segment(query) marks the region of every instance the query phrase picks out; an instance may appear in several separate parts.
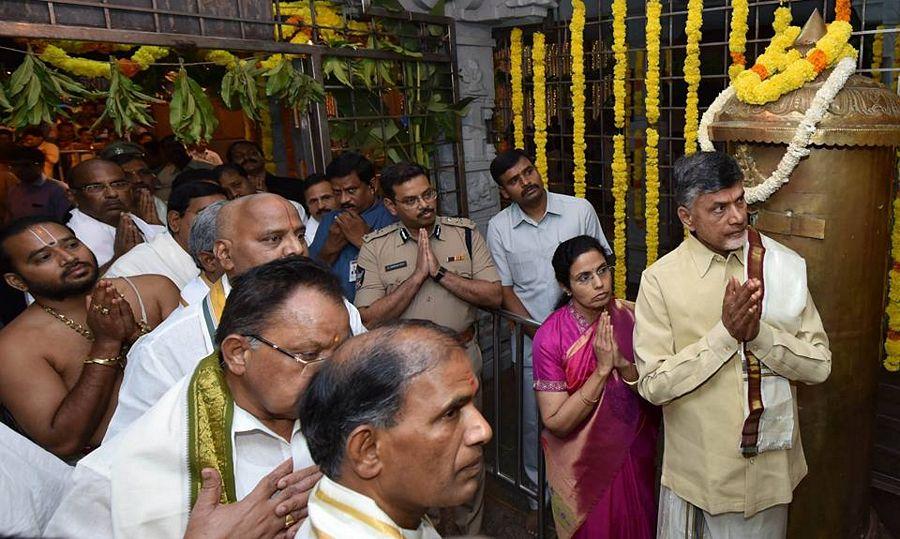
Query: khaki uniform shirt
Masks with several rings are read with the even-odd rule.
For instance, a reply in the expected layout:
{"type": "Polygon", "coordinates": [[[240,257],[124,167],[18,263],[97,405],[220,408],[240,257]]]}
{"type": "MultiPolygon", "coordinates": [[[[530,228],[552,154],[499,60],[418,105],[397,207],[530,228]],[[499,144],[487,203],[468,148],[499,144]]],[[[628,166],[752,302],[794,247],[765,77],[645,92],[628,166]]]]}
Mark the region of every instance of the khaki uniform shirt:
{"type": "MultiPolygon", "coordinates": [[[[770,507],[791,502],[793,490],[807,472],[800,440],[795,387],[793,383],[795,423],[791,450],[765,452],[749,459],[741,455],[740,446],[743,417],[743,377],[738,341],[731,337],[721,321],[722,303],[727,280],[733,276],[744,281],[743,254],[741,249],[722,258],[692,236],[644,272],[637,299],[634,344],[639,393],[649,401],[662,406],[666,431],[661,483],[692,504],[712,514],[737,511],[749,516],[770,507]]],[[[826,333],[809,293],[796,335],[762,321],[757,339],[747,344],[749,350],[772,370],[794,382],[810,384],[824,381],[830,372],[831,358],[826,333]]]]}
{"type": "MultiPolygon", "coordinates": [[[[366,235],[357,260],[357,288],[355,303],[358,307],[368,307],[381,298],[391,293],[415,272],[418,253],[417,239],[399,222],[366,235]]],[[[496,282],[500,280],[486,243],[471,220],[463,218],[438,217],[430,239],[431,248],[440,265],[461,277],[496,282]],[[471,254],[467,247],[465,237],[467,229],[471,235],[471,254]]],[[[472,326],[476,316],[476,308],[457,297],[439,283],[430,279],[425,281],[414,298],[400,317],[404,319],[425,319],[460,332],[472,326]]]]}

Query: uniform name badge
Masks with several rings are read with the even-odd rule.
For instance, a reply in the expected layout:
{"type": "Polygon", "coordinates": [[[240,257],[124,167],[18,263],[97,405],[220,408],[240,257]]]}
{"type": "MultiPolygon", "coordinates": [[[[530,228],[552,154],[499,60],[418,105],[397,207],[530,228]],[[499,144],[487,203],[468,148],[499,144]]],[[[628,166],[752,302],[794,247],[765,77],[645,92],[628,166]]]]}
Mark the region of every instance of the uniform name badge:
{"type": "Polygon", "coordinates": [[[349,262],[348,282],[353,282],[354,284],[357,280],[357,261],[358,260],[354,259],[349,262]]]}

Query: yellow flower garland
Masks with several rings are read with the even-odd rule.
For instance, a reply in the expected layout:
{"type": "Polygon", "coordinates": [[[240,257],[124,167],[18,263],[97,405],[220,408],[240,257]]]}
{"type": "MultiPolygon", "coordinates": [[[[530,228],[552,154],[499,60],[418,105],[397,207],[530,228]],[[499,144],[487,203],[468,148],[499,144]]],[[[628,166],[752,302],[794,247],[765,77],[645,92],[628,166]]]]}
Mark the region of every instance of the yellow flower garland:
{"type": "Polygon", "coordinates": [[[884,346],[886,354],[884,361],[884,366],[888,371],[895,372],[900,371],[900,196],[897,196],[893,204],[893,227],[891,237],[891,248],[892,266],[889,273],[889,300],[886,312],[888,319],[888,330],[884,346]]]}
{"type": "Polygon", "coordinates": [[[524,123],[523,115],[524,107],[522,60],[522,30],[519,28],[515,28],[511,31],[510,56],[510,70],[512,91],[511,102],[513,121],[515,147],[524,150],[525,146],[524,123]]]}
{"type": "MultiPolygon", "coordinates": [[[[737,97],[744,103],[760,105],[773,101],[813,80],[823,71],[832,66],[845,57],[856,57],[856,51],[848,42],[853,28],[848,21],[836,16],[836,20],[828,25],[826,33],[804,57],[795,50],[784,52],[793,42],[800,31],[798,27],[784,27],[784,13],[777,13],[785,7],[776,11],[776,35],[769,46],[753,67],[739,74],[733,82],[737,97]]],[[[840,2],[835,6],[837,15],[840,2]]]]}
{"type": "Polygon", "coordinates": [[[684,136],[685,140],[684,153],[689,156],[697,151],[697,133],[699,122],[699,104],[698,89],[701,78],[700,51],[699,43],[702,38],[701,28],[702,20],[703,0],[689,0],[686,24],[686,34],[687,38],[686,55],[683,71],[687,87],[684,136]]]}
{"type": "Polygon", "coordinates": [[[534,90],[534,103],[533,114],[535,130],[534,138],[535,150],[535,165],[545,185],[549,181],[548,174],[548,167],[546,151],[547,137],[546,97],[545,48],[545,35],[539,32],[533,35],[532,58],[534,90]]]}
{"type": "Polygon", "coordinates": [[[238,65],[240,59],[230,52],[223,50],[210,50],[205,55],[206,60],[210,61],[220,66],[230,69],[238,65]]]}
{"type": "MultiPolygon", "coordinates": [[[[79,77],[96,78],[101,77],[110,78],[110,65],[108,61],[100,61],[84,58],[71,57],[63,48],[52,44],[47,44],[39,56],[44,61],[56,67],[79,77]]],[[[130,59],[142,71],[148,69],[153,62],[168,55],[170,51],[166,47],[146,46],[141,46],[130,59]]]]}
{"type": "Polygon", "coordinates": [[[645,154],[646,158],[645,170],[646,192],[645,207],[647,266],[652,264],[658,259],[659,243],[659,173],[658,152],[659,136],[656,126],[659,119],[660,51],[661,17],[662,6],[660,0],[648,0],[646,6],[647,21],[645,30],[647,46],[647,60],[645,108],[647,121],[645,154]]]}
{"type": "Polygon", "coordinates": [[[614,291],[617,297],[626,298],[627,268],[626,255],[626,214],[628,178],[628,170],[625,151],[625,137],[622,131],[625,125],[626,77],[628,65],[625,22],[627,6],[626,0],[614,0],[612,4],[613,24],[613,49],[615,61],[613,85],[614,103],[614,125],[618,131],[613,137],[613,160],[611,165],[613,180],[612,192],[614,200],[614,252],[619,270],[614,273],[614,291]]]}
{"type": "Polygon", "coordinates": [[[571,44],[571,88],[573,127],[573,157],[574,165],[573,176],[574,196],[584,198],[586,194],[586,161],[585,122],[585,103],[584,48],[585,7],[583,0],[572,0],[573,12],[570,24],[571,44]]]}
{"type": "Polygon", "coordinates": [[[748,26],[747,22],[749,13],[749,4],[748,0],[732,0],[732,10],[731,25],[729,39],[729,50],[732,63],[728,71],[730,80],[734,80],[736,76],[744,70],[746,62],[744,54],[746,51],[746,38],[748,30],[748,26]]]}
{"type": "Polygon", "coordinates": [[[872,60],[871,64],[872,74],[872,78],[876,80],[881,81],[882,78],[880,70],[882,64],[884,44],[884,31],[886,27],[883,25],[879,25],[876,29],[877,32],[874,37],[872,45],[872,60]]]}

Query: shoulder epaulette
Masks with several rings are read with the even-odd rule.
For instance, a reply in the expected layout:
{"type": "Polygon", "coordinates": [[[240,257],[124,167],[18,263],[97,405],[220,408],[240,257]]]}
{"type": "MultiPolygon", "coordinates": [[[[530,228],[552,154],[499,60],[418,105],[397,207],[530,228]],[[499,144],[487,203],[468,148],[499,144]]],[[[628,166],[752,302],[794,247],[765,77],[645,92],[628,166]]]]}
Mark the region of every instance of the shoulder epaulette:
{"type": "Polygon", "coordinates": [[[399,221],[371,232],[363,236],[363,241],[367,242],[377,238],[382,237],[386,235],[396,231],[401,225],[399,221]]]}
{"type": "Polygon", "coordinates": [[[477,228],[475,222],[468,218],[460,217],[440,217],[440,222],[447,225],[473,229],[477,228]]]}

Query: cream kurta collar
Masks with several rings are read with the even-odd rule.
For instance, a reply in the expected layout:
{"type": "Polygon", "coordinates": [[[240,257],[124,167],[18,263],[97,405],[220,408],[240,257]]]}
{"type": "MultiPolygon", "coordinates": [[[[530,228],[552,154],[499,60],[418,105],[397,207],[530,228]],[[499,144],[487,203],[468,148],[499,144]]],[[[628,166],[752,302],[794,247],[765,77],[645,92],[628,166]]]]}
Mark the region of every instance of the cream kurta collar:
{"type": "MultiPolygon", "coordinates": [[[[715,257],[719,255],[710,249],[699,240],[691,232],[684,241],[684,242],[700,277],[705,277],[709,270],[715,257]]],[[[729,253],[728,258],[734,256],[743,267],[744,263],[743,247],[729,253]]]]}

